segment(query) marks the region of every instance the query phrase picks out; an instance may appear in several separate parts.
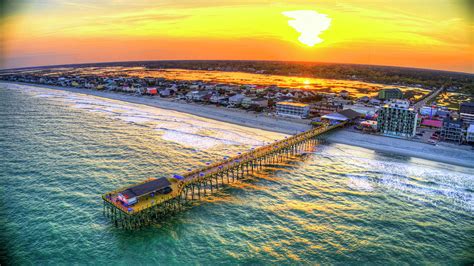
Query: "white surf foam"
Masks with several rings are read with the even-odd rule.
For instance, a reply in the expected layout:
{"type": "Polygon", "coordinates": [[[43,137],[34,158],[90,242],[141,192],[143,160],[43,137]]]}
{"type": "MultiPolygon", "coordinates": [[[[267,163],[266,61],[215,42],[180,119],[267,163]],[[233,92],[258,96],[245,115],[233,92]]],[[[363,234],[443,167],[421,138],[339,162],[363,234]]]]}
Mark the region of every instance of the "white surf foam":
{"type": "Polygon", "coordinates": [[[116,101],[84,94],[79,94],[71,92],[36,87],[11,85],[16,88],[31,94],[35,97],[42,97],[61,102],[67,104],[73,108],[80,109],[90,112],[104,114],[115,120],[119,120],[127,123],[143,125],[162,132],[162,138],[166,140],[197,149],[204,150],[218,147],[221,145],[244,145],[259,146],[277,137],[282,137],[284,135],[270,132],[263,134],[252,129],[202,118],[174,111],[116,101]]]}

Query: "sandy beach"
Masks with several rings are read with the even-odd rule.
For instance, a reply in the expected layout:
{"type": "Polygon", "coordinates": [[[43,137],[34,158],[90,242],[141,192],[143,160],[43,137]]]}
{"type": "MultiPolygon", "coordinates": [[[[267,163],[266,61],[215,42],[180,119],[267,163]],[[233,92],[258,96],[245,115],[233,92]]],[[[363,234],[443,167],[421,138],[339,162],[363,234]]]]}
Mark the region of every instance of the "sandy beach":
{"type": "Polygon", "coordinates": [[[441,143],[436,146],[428,144],[407,140],[375,135],[366,134],[345,130],[340,130],[327,136],[327,141],[331,142],[345,144],[365,148],[385,153],[425,159],[432,161],[473,168],[474,166],[474,151],[470,146],[464,145],[461,146],[456,144],[441,143]]]}
{"type": "MultiPolygon", "coordinates": [[[[171,100],[157,97],[133,95],[113,92],[71,88],[56,87],[50,86],[14,83],[14,84],[32,86],[84,94],[154,107],[172,110],[191,114],[202,117],[216,120],[264,130],[287,134],[294,134],[300,131],[310,129],[309,120],[284,119],[262,114],[257,114],[237,109],[232,109],[192,103],[178,102],[171,100]]],[[[455,165],[474,168],[474,150],[470,147],[465,145],[461,146],[453,144],[440,144],[436,146],[418,142],[381,136],[364,134],[347,130],[339,130],[328,135],[326,139],[330,142],[351,145],[391,154],[413,157],[455,165]]],[[[0,84],[9,84],[1,82],[0,84]]]]}
{"type": "MultiPolygon", "coordinates": [[[[89,95],[138,104],[182,112],[202,117],[243,126],[281,133],[288,134],[292,134],[312,128],[309,124],[309,120],[302,120],[279,118],[263,114],[257,114],[239,109],[221,107],[217,107],[213,105],[204,105],[193,103],[188,103],[181,101],[175,101],[171,99],[161,98],[157,96],[144,96],[114,92],[60,87],[41,85],[18,83],[9,83],[11,84],[24,85],[59,90],[67,91],[89,95]]],[[[0,84],[9,84],[5,82],[0,82],[0,84]]]]}

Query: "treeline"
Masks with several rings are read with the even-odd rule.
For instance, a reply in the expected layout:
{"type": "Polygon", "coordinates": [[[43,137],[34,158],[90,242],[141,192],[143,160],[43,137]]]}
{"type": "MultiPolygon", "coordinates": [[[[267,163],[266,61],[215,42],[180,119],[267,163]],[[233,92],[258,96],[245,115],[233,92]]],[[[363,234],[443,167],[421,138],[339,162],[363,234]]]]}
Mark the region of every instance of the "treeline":
{"type": "Polygon", "coordinates": [[[326,63],[308,62],[257,61],[230,61],[208,60],[195,60],[185,61],[180,60],[172,61],[149,61],[106,63],[74,65],[74,67],[99,66],[123,66],[127,67],[140,66],[151,68],[171,68],[215,70],[226,71],[261,72],[265,74],[287,75],[320,78],[335,79],[357,80],[376,83],[405,85],[407,86],[420,85],[426,88],[435,88],[443,86],[447,88],[459,88],[459,92],[474,96],[474,74],[413,68],[382,66],[326,63]]]}

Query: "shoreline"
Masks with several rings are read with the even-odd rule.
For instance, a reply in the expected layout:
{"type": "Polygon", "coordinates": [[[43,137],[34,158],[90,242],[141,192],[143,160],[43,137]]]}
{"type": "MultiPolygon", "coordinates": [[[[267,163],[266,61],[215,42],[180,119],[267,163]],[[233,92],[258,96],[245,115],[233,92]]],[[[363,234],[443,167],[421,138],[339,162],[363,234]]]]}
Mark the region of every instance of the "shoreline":
{"type": "MultiPolygon", "coordinates": [[[[77,93],[148,106],[181,112],[205,118],[257,129],[286,134],[294,134],[300,131],[308,129],[312,127],[305,120],[299,121],[295,121],[288,119],[273,117],[261,114],[255,114],[241,110],[201,105],[193,103],[184,103],[151,96],[140,96],[113,92],[74,88],[70,88],[14,82],[0,82],[0,84],[7,84],[22,85],[77,93]]],[[[407,140],[375,135],[365,134],[342,129],[327,135],[326,140],[331,143],[336,143],[359,147],[384,153],[424,159],[426,160],[471,168],[474,168],[474,150],[467,146],[463,147],[452,144],[444,144],[436,146],[428,144],[407,140]]]]}
{"type": "Polygon", "coordinates": [[[342,129],[330,134],[326,139],[328,142],[342,144],[359,147],[383,153],[408,157],[424,159],[429,161],[464,167],[470,168],[474,168],[474,150],[468,146],[464,147],[459,147],[455,144],[450,144],[444,143],[436,146],[424,143],[401,139],[383,136],[366,134],[342,129]]]}
{"type": "Polygon", "coordinates": [[[312,127],[307,123],[309,120],[296,121],[284,118],[278,118],[260,114],[256,114],[237,109],[202,105],[194,103],[188,103],[180,102],[154,96],[149,96],[135,95],[116,92],[102,91],[86,89],[60,87],[25,83],[15,82],[2,82],[0,84],[7,84],[22,85],[77,93],[137,104],[181,112],[205,118],[238,125],[253,128],[291,135],[301,131],[310,129],[312,127]]]}

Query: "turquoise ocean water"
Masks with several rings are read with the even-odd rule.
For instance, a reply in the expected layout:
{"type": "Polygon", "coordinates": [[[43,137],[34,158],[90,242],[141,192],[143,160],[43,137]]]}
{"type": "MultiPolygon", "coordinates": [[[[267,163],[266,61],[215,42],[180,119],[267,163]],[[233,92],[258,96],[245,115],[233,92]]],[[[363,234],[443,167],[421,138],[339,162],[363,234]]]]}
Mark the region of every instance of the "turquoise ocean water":
{"type": "Polygon", "coordinates": [[[101,193],[151,177],[167,176],[183,171],[285,136],[280,134],[236,126],[195,117],[190,115],[66,92],[22,86],[0,84],[0,222],[1,260],[9,264],[39,264],[46,265],[69,264],[160,264],[165,265],[216,264],[466,264],[474,262],[474,177],[472,169],[464,168],[417,159],[389,155],[341,144],[323,144],[313,154],[285,164],[273,166],[257,178],[230,188],[194,207],[157,225],[133,232],[116,229],[102,215],[101,193]]]}

